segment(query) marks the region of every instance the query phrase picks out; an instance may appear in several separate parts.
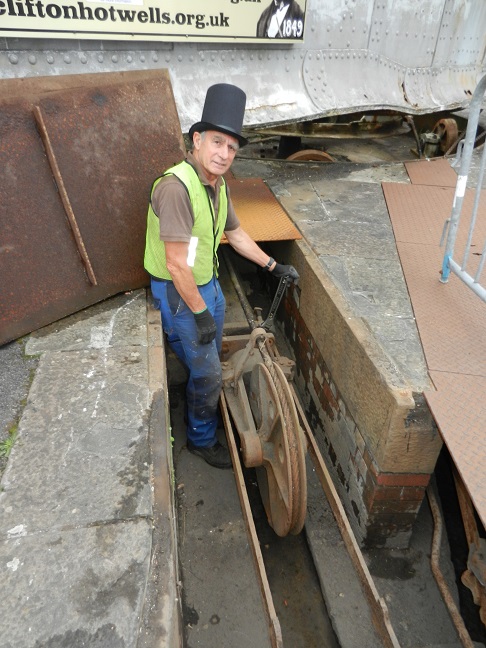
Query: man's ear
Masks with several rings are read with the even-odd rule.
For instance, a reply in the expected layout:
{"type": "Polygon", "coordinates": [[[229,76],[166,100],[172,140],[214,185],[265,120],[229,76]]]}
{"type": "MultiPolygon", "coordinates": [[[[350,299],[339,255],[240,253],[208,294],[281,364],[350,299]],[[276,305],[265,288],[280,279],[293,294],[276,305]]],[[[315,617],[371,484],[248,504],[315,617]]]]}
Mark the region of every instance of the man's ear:
{"type": "Polygon", "coordinates": [[[197,132],[196,131],[193,135],[193,141],[194,149],[199,150],[201,141],[201,133],[197,132]]]}

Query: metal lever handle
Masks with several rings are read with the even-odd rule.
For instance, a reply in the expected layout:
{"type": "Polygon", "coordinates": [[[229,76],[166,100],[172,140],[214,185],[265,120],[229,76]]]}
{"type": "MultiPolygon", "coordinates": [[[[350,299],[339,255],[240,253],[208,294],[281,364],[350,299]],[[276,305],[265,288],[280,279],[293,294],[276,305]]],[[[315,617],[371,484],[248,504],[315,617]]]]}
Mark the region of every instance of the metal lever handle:
{"type": "Polygon", "coordinates": [[[291,278],[283,276],[280,279],[278,287],[273,300],[268,314],[264,322],[259,325],[262,328],[268,331],[273,327],[275,314],[279,306],[287,286],[291,283],[291,278]]]}

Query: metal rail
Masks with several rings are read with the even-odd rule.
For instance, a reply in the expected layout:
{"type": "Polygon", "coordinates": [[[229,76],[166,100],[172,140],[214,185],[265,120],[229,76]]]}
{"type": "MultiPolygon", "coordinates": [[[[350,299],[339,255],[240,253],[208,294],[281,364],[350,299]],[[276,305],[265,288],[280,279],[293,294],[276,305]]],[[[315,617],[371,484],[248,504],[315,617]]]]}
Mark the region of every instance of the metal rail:
{"type": "Polygon", "coordinates": [[[477,269],[473,274],[467,270],[467,265],[470,260],[473,234],[475,229],[480,203],[486,204],[486,198],[482,189],[486,165],[486,145],[484,148],[482,156],[467,239],[461,264],[453,258],[454,254],[459,224],[468,182],[468,177],[482,102],[486,89],[486,76],[484,76],[478,84],[472,98],[470,106],[470,114],[465,138],[463,146],[458,147],[456,162],[461,164],[457,180],[451,216],[446,222],[444,233],[448,225],[446,247],[443,259],[441,282],[447,283],[451,271],[455,274],[486,303],[486,286],[480,283],[482,273],[486,259],[486,240],[484,241],[477,269]]]}
{"type": "Polygon", "coordinates": [[[262,600],[267,621],[272,648],[283,648],[282,634],[280,625],[274,605],[268,580],[265,569],[263,558],[247,492],[242,469],[231,424],[229,413],[224,393],[222,393],[220,398],[222,416],[227,438],[228,446],[232,459],[237,489],[249,539],[261,592],[262,600]]]}
{"type": "MultiPolygon", "coordinates": [[[[316,471],[348,552],[360,581],[363,592],[368,602],[374,627],[385,648],[400,648],[400,644],[393,629],[385,601],[378,593],[361,551],[357,543],[343,507],[319,449],[304,414],[293,387],[291,389],[308,444],[308,449],[316,471]]],[[[283,648],[283,643],[280,624],[275,609],[249,501],[226,398],[223,391],[220,400],[223,421],[234,470],[236,483],[253,557],[269,631],[272,648],[283,648]]]]}
{"type": "Polygon", "coordinates": [[[64,208],[69,221],[80,256],[85,266],[86,272],[90,282],[94,286],[99,285],[90,260],[69,198],[49,136],[40,107],[36,105],[33,108],[33,112],[39,131],[39,133],[44,144],[48,160],[52,170],[61,199],[64,208]]]}

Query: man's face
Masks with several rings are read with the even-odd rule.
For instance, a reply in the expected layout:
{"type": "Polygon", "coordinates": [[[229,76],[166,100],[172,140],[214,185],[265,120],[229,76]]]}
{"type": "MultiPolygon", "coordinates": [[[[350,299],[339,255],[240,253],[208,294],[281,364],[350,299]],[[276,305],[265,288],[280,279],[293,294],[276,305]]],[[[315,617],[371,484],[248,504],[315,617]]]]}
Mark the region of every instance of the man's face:
{"type": "Polygon", "coordinates": [[[194,148],[193,152],[195,157],[202,166],[210,182],[215,182],[217,178],[228,171],[233,161],[239,146],[238,140],[231,136],[215,131],[207,131],[203,133],[195,132],[193,138],[194,148]]]}

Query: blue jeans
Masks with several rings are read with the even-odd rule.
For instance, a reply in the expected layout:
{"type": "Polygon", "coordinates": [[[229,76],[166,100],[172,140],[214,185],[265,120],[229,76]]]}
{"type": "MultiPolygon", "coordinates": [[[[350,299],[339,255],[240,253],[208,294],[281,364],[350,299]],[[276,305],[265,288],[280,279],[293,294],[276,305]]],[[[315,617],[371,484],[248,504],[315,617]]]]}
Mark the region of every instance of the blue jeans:
{"type": "Polygon", "coordinates": [[[216,436],[218,404],[222,385],[222,377],[220,359],[225,309],[225,299],[217,279],[215,277],[208,283],[197,288],[214,318],[217,328],[216,338],[209,344],[203,345],[199,344],[194,315],[182,299],[171,281],[151,281],[151,287],[156,307],[160,309],[163,329],[167,336],[168,343],[188,370],[189,375],[186,391],[187,413],[187,438],[194,446],[205,447],[213,446],[217,439],[216,436]]]}

